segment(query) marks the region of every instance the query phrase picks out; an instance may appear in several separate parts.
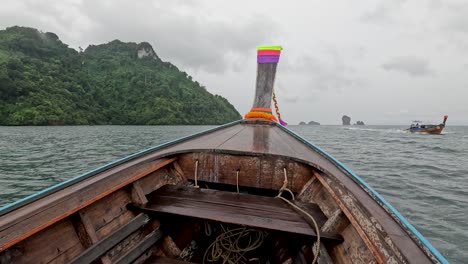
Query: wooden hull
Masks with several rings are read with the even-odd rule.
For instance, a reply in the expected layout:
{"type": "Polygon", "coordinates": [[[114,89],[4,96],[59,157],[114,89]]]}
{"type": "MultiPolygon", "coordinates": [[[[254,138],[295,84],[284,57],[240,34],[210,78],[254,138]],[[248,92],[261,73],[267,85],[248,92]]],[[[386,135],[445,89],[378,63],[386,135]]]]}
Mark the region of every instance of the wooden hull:
{"type": "Polygon", "coordinates": [[[144,151],[113,163],[0,209],[0,263],[88,263],[94,261],[105,263],[200,263],[206,249],[200,241],[198,250],[191,259],[180,260],[187,247],[202,236],[208,240],[206,226],[228,225],[247,226],[269,233],[270,244],[292,244],[304,241],[296,250],[269,250],[279,263],[297,260],[301,251],[308,251],[304,258],[317,255],[310,250],[318,237],[317,232],[301,213],[275,197],[284,186],[297,197],[293,202],[311,215],[316,220],[321,238],[319,260],[324,263],[448,263],[445,259],[390,205],[361,179],[342,164],[315,146],[276,123],[256,120],[237,122],[144,151]]]}
{"type": "Polygon", "coordinates": [[[407,130],[411,132],[412,133],[419,133],[436,134],[441,134],[445,126],[441,124],[436,126],[436,125],[425,128],[411,128],[407,130]]]}

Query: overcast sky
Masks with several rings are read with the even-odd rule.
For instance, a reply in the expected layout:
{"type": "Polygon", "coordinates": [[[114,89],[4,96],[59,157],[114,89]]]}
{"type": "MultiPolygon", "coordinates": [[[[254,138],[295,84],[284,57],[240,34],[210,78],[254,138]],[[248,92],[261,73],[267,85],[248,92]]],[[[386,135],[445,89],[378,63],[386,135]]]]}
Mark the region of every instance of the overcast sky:
{"type": "Polygon", "coordinates": [[[275,89],[283,119],[292,124],[313,120],[325,124],[340,124],[342,114],[350,115],[353,123],[361,119],[367,124],[408,124],[413,118],[440,123],[444,114],[449,115],[448,124],[468,124],[468,0],[370,0],[246,1],[140,0],[136,1],[110,0],[0,0],[0,29],[15,25],[27,26],[56,33],[63,42],[75,48],[104,43],[117,39],[128,42],[149,42],[161,59],[171,62],[205,86],[209,91],[226,97],[242,115],[249,111],[253,100],[256,70],[256,45],[279,44],[284,47],[278,69],[275,89]]]}

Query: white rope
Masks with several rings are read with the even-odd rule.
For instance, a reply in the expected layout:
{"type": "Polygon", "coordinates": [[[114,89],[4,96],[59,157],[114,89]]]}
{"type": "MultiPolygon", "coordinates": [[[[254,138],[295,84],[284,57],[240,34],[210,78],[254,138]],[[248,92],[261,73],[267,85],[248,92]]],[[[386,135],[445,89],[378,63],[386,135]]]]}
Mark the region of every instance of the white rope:
{"type": "Polygon", "coordinates": [[[252,259],[248,260],[244,255],[248,252],[252,251],[260,247],[263,243],[266,236],[268,235],[267,232],[253,229],[249,229],[245,227],[241,227],[232,229],[225,228],[221,224],[223,231],[210,245],[205,252],[202,263],[212,263],[237,264],[251,263],[252,259]]]}
{"type": "Polygon", "coordinates": [[[239,193],[239,172],[241,171],[237,170],[236,177],[236,183],[237,189],[237,193],[239,193]]]}
{"type": "Polygon", "coordinates": [[[195,183],[194,188],[199,188],[197,180],[198,168],[198,162],[200,161],[196,160],[195,169],[195,183]]]}
{"type": "Polygon", "coordinates": [[[293,192],[289,189],[287,187],[288,182],[287,177],[287,172],[285,167],[284,169],[284,180],[283,185],[279,191],[278,195],[275,197],[282,200],[287,203],[294,208],[308,217],[313,223],[315,230],[317,238],[316,242],[313,246],[314,258],[312,264],[316,263],[318,259],[320,248],[320,231],[318,227],[318,225],[313,216],[301,208],[290,201],[282,197],[281,196],[284,191],[286,191],[290,193],[293,201],[295,198],[293,192]]]}
{"type": "Polygon", "coordinates": [[[285,191],[289,192],[292,198],[292,200],[295,200],[295,197],[292,191],[288,188],[287,189],[288,182],[287,175],[287,171],[285,167],[284,170],[284,178],[283,185],[280,189],[278,194],[277,197],[280,197],[283,192],[285,191]]]}

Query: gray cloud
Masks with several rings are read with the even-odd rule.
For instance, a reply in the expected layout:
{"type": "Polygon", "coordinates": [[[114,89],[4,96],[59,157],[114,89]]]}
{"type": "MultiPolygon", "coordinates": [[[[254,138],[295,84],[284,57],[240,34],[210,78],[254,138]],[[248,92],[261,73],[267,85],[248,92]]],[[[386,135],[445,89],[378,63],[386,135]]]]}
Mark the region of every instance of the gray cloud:
{"type": "Polygon", "coordinates": [[[464,2],[462,3],[456,3],[448,4],[445,6],[450,15],[447,20],[443,29],[468,35],[468,3],[464,2]]]}
{"type": "Polygon", "coordinates": [[[364,22],[371,23],[391,23],[396,20],[395,15],[396,12],[405,1],[406,0],[399,0],[387,1],[385,0],[378,3],[373,10],[368,11],[361,15],[360,20],[364,22]]]}
{"type": "Polygon", "coordinates": [[[7,1],[2,4],[0,11],[0,25],[5,27],[17,25],[22,26],[27,26],[36,28],[40,30],[53,32],[57,34],[64,42],[73,46],[74,44],[83,45],[83,43],[77,43],[77,39],[85,39],[86,33],[92,26],[91,22],[87,16],[81,12],[81,4],[79,1],[71,0],[56,1],[52,0],[37,1],[29,0],[7,1]]]}
{"type": "Polygon", "coordinates": [[[388,71],[395,71],[405,73],[411,76],[416,77],[425,76],[433,74],[433,71],[429,68],[429,63],[426,59],[418,57],[410,56],[405,57],[395,57],[391,59],[387,62],[381,65],[382,68],[388,71]]]}
{"type": "Polygon", "coordinates": [[[81,1],[71,0],[56,1],[50,0],[43,2],[26,0],[7,3],[0,11],[0,24],[21,25],[30,26],[46,31],[56,32],[62,40],[75,48],[84,47],[90,44],[101,44],[117,39],[134,42],[146,41],[153,45],[155,50],[161,58],[168,60],[184,68],[220,73],[228,69],[239,71],[249,54],[257,45],[267,42],[275,33],[279,27],[270,17],[262,15],[247,16],[244,20],[235,22],[215,18],[198,3],[190,1],[152,1],[148,0],[134,1],[103,1],[85,0],[81,1]]]}
{"type": "Polygon", "coordinates": [[[430,9],[439,9],[443,7],[443,4],[441,0],[428,0],[427,4],[430,9]]]}
{"type": "Polygon", "coordinates": [[[290,103],[294,103],[298,102],[300,98],[299,99],[299,95],[296,95],[292,96],[286,97],[285,96],[284,101],[290,103]]]}
{"type": "Polygon", "coordinates": [[[359,84],[362,85],[362,81],[355,77],[354,70],[353,68],[345,64],[343,60],[336,51],[330,49],[326,60],[321,59],[306,54],[295,59],[285,59],[283,67],[286,72],[297,75],[305,76],[307,89],[318,90],[339,90],[355,86],[359,84]]]}
{"type": "Polygon", "coordinates": [[[222,72],[228,69],[239,70],[239,62],[245,60],[249,52],[257,45],[266,41],[274,30],[276,24],[269,17],[261,16],[248,17],[236,23],[212,18],[209,13],[200,13],[200,8],[192,2],[182,1],[167,1],[161,6],[156,5],[151,1],[126,2],[122,1],[112,2],[112,6],[106,6],[102,3],[94,1],[85,1],[84,11],[97,26],[93,33],[95,38],[101,38],[110,39],[124,36],[128,38],[146,40],[155,45],[155,49],[164,57],[177,64],[197,70],[204,70],[210,72],[222,72]],[[117,36],[114,32],[118,32],[117,36]]]}

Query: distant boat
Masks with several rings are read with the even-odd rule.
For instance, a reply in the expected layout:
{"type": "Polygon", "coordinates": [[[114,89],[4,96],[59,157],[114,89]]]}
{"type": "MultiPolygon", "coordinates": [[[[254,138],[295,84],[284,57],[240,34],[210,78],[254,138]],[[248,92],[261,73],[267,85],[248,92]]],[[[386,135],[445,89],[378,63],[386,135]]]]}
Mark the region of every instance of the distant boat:
{"type": "Polygon", "coordinates": [[[420,133],[437,134],[441,134],[442,131],[445,127],[446,121],[448,117],[449,116],[445,115],[442,123],[437,125],[429,124],[420,124],[423,122],[416,120],[415,120],[407,130],[408,131],[412,133],[420,133]]]}

